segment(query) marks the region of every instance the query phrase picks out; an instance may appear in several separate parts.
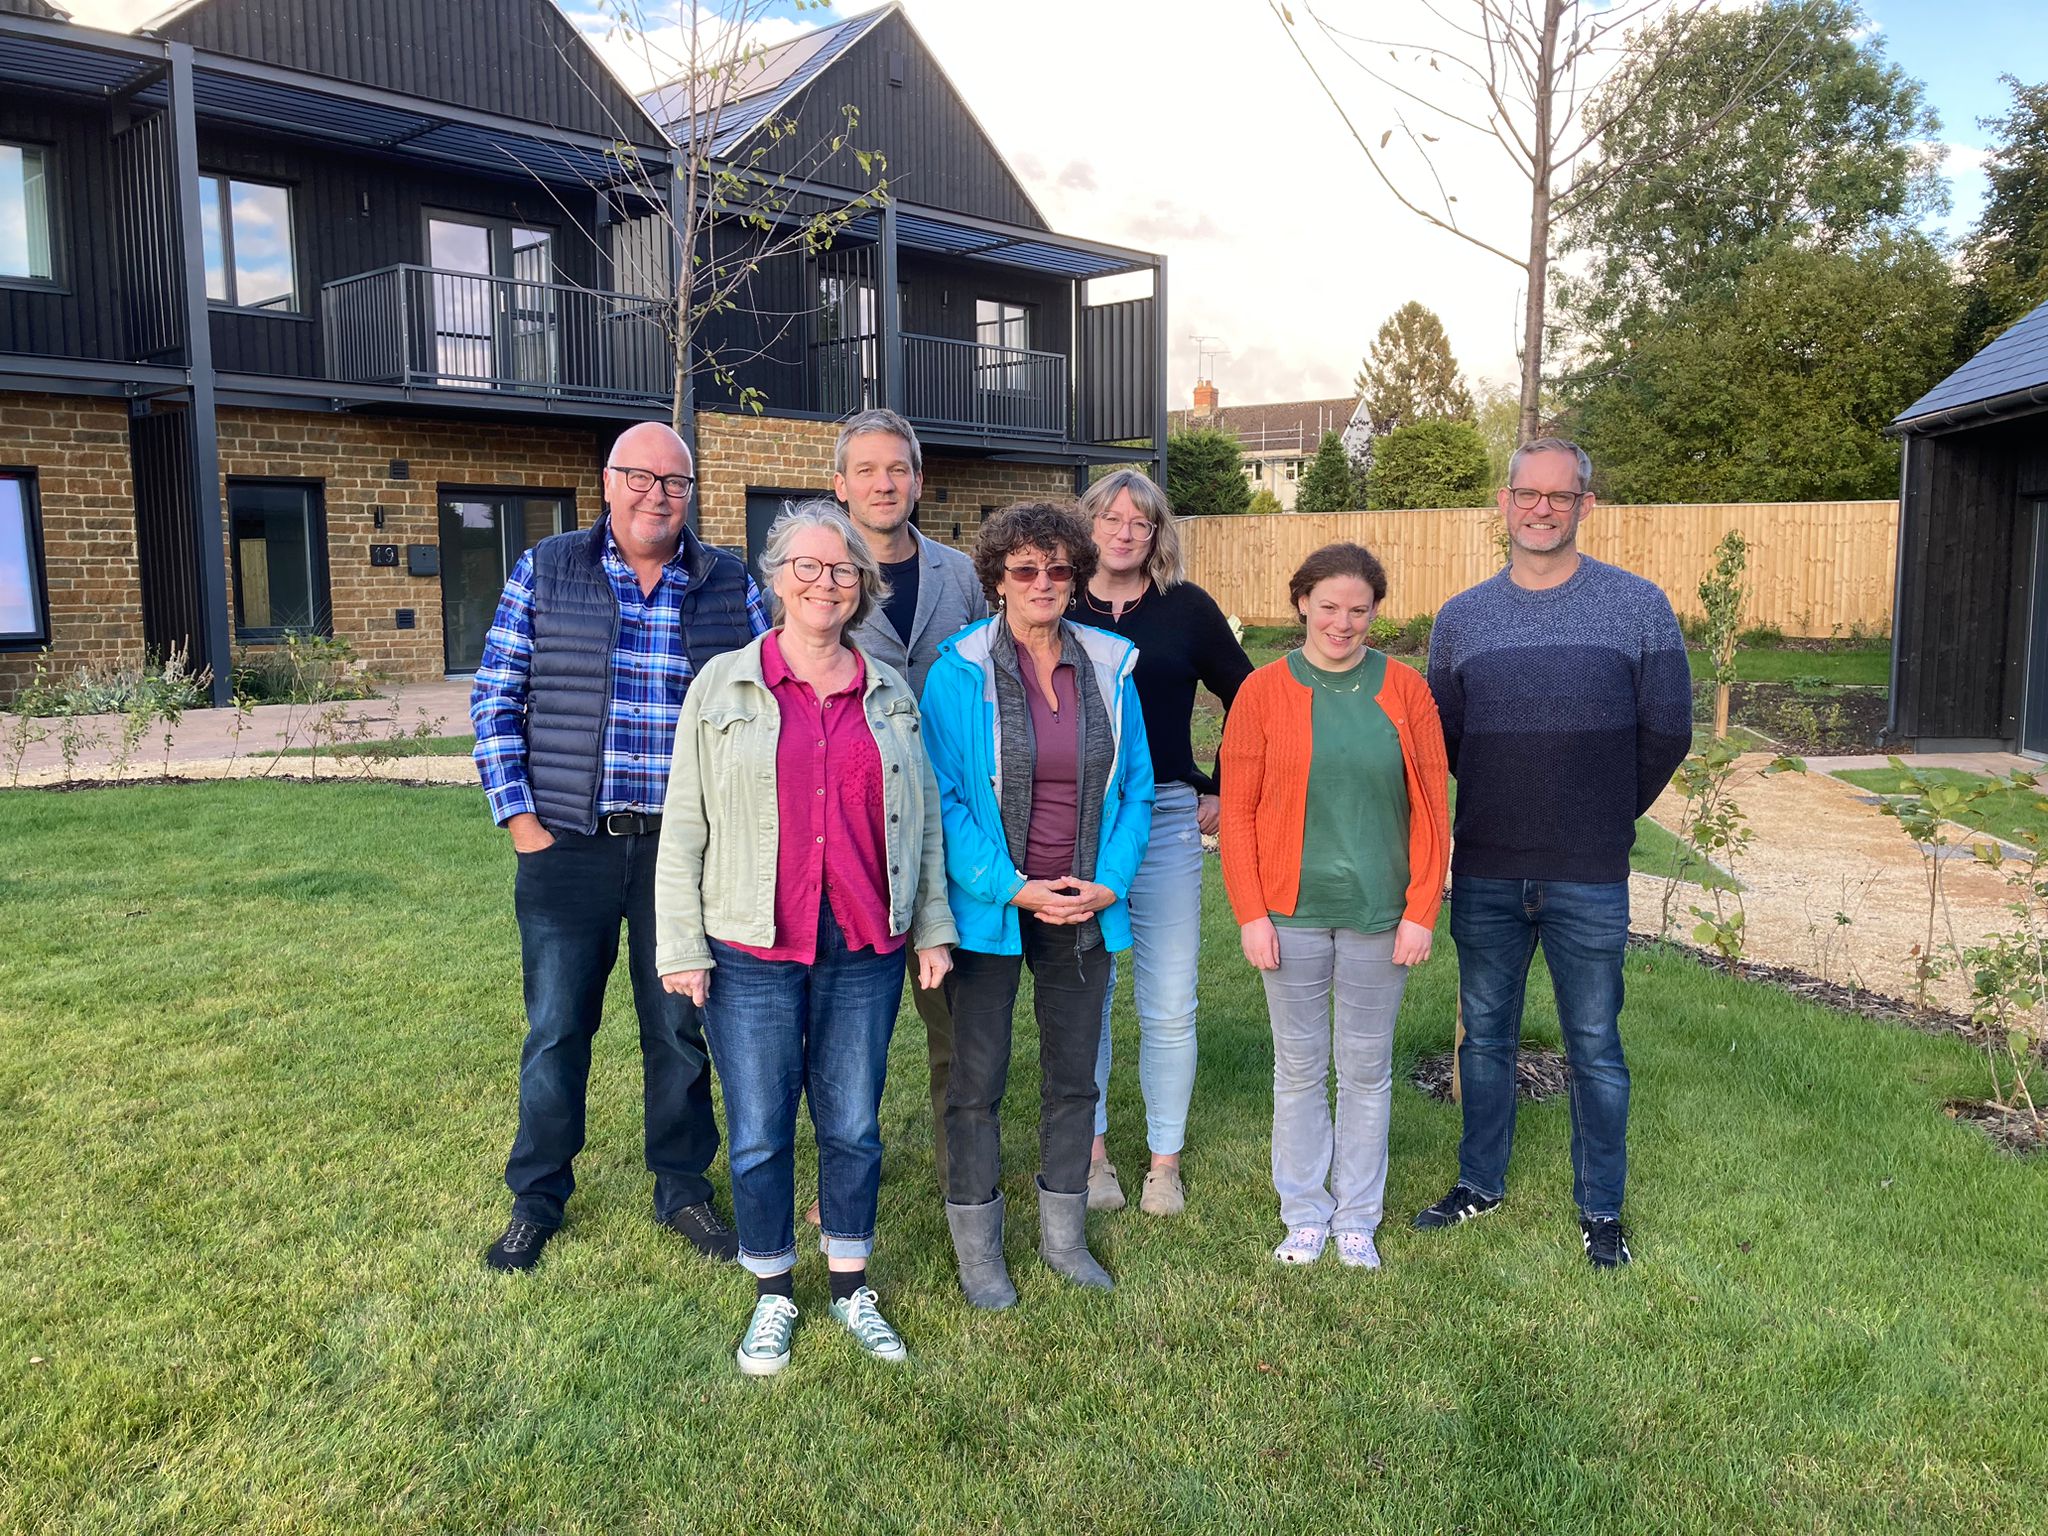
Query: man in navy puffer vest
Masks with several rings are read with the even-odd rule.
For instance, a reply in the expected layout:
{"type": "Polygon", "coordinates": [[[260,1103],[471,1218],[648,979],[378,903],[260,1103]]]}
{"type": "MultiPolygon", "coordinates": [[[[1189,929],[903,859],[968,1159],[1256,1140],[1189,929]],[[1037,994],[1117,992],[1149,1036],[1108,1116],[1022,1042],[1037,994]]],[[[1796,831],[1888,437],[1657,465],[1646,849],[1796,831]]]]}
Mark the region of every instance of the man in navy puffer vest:
{"type": "Polygon", "coordinates": [[[646,1162],[655,1176],[654,1219],[717,1260],[736,1257],[736,1239],[714,1211],[706,1173],[718,1146],[701,1018],[687,998],[663,991],[654,961],[654,868],[675,724],[689,681],[713,656],[742,647],[768,626],[761,598],[740,559],[702,544],[685,524],[694,480],[687,447],[666,425],[643,422],[614,443],[602,477],[608,514],[593,527],[545,538],[519,559],[500,600],[471,695],[477,760],[494,819],[509,832],[517,859],[515,886],[528,1030],[520,1064],[519,1123],[505,1176],[513,1195],[512,1220],[485,1256],[493,1269],[529,1270],[562,1222],[573,1184],[572,1161],[583,1145],[591,1048],[624,922],[643,1060],[646,1162]]]}

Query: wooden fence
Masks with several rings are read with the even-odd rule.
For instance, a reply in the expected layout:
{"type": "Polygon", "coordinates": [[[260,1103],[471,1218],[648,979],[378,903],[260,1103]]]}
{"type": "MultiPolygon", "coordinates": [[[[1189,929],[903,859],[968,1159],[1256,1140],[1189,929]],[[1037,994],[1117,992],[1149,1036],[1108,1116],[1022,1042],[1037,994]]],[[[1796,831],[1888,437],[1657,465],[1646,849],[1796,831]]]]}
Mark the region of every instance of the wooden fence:
{"type": "MultiPolygon", "coordinates": [[[[1681,615],[1701,612],[1696,590],[1721,537],[1734,528],[1750,543],[1746,624],[1773,624],[1788,635],[1825,636],[1851,631],[1890,632],[1895,571],[1897,504],[1894,500],[1758,504],[1599,505],[1579,529],[1582,551],[1658,582],[1681,615]]],[[[1329,541],[1362,542],[1379,556],[1388,571],[1389,593],[1381,612],[1394,620],[1439,609],[1448,598],[1499,570],[1502,556],[1495,511],[1461,509],[1190,518],[1181,521],[1190,577],[1213,596],[1225,612],[1252,624],[1289,622],[1285,587],[1302,558],[1329,541]]]]}

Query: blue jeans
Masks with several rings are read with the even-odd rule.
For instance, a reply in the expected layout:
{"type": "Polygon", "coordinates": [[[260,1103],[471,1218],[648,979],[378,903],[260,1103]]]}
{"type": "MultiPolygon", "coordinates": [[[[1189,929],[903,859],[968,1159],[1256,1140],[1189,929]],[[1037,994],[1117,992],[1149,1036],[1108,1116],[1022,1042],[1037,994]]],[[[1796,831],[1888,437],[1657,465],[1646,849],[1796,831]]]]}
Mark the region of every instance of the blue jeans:
{"type": "Polygon", "coordinates": [[[818,1149],[822,1247],[828,1258],[866,1258],[872,1251],[882,1156],[879,1116],[889,1046],[904,982],[907,949],[886,955],[848,948],[828,905],[822,903],[815,963],[761,960],[714,938],[706,1011],[711,1052],[723,1087],[740,1263],[755,1275],[779,1275],[795,1265],[794,1160],[799,1092],[807,1098],[818,1149]]]}
{"type": "Polygon", "coordinates": [[[517,857],[515,907],[520,935],[528,1031],[520,1059],[518,1128],[505,1173],[516,1217],[550,1228],[560,1226],[573,1185],[572,1160],[585,1144],[585,1108],[593,1037],[599,1026],[606,986],[615,964],[622,920],[628,932],[628,965],[638,1022],[643,1065],[646,1166],[655,1174],[654,1204],[657,1220],[711,1198],[706,1172],[718,1150],[707,1059],[698,1010],[685,998],[663,991],[655,962],[653,878],[659,834],[589,835],[557,830],[553,846],[517,857]]]}
{"type": "Polygon", "coordinates": [[[1502,1197],[1515,1120],[1515,1072],[1528,970],[1539,940],[1549,969],[1568,1063],[1574,1201],[1587,1218],[1619,1218],[1624,1196],[1630,1079],[1618,1026],[1624,995],[1623,964],[1630,915],[1627,883],[1585,883],[1453,876],[1450,931],[1457,949],[1465,1039],[1458,1053],[1463,1113],[1459,1181],[1481,1195],[1502,1197]]]}
{"type": "MultiPolygon", "coordinates": [[[[1146,1109],[1149,1150],[1158,1156],[1176,1155],[1182,1150],[1197,1061],[1196,992],[1203,873],[1196,790],[1182,782],[1158,785],[1150,841],[1127,894],[1136,969],[1134,991],[1140,1030],[1139,1078],[1146,1109]]],[[[1112,956],[1096,1070],[1098,1096],[1093,1133],[1106,1135],[1108,1083],[1111,1065],[1110,1007],[1115,990],[1116,966],[1112,956]]]]}

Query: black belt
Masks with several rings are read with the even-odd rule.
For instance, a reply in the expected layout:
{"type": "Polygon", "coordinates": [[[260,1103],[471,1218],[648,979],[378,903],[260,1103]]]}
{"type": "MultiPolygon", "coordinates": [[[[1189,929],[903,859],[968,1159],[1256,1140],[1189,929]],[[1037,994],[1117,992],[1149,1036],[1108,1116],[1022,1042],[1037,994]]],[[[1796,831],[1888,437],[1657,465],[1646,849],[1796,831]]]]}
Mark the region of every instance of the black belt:
{"type": "Polygon", "coordinates": [[[615,836],[634,835],[659,832],[662,818],[659,813],[646,813],[626,811],[619,811],[604,814],[599,821],[599,831],[615,836]]]}

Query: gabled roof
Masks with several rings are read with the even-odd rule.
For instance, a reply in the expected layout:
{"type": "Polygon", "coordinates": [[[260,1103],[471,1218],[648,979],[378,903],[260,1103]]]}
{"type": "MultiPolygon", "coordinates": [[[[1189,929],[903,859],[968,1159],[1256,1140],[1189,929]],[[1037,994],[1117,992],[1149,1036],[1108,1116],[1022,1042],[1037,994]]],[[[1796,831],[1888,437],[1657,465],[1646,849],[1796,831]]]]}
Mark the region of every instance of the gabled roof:
{"type": "Polygon", "coordinates": [[[2048,408],[2048,302],[2027,314],[1903,412],[1893,422],[1894,429],[1927,431],[1977,418],[2008,414],[2033,404],[2048,408]]]}
{"type": "MultiPolygon", "coordinates": [[[[708,151],[714,158],[727,155],[763,123],[794,101],[810,84],[886,16],[900,8],[893,2],[865,15],[805,33],[785,43],[764,50],[746,62],[732,80],[719,83],[724,99],[717,112],[716,135],[708,151]]],[[[679,143],[689,138],[696,106],[691,77],[681,76],[641,96],[641,107],[679,143]]],[[[712,109],[707,104],[700,115],[708,115],[712,109]]]]}
{"type": "Polygon", "coordinates": [[[1214,428],[1232,434],[1249,453],[1298,451],[1305,456],[1314,453],[1324,431],[1344,433],[1356,414],[1360,401],[1356,396],[1329,399],[1223,407],[1211,412],[1182,409],[1169,412],[1169,431],[1179,431],[1194,428],[1214,428]]]}

